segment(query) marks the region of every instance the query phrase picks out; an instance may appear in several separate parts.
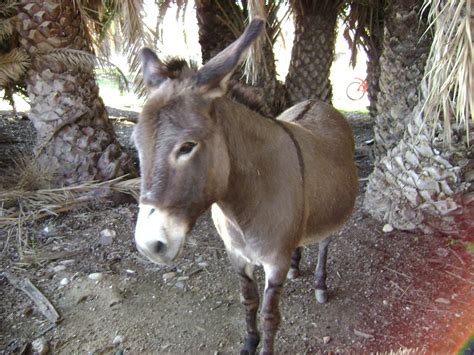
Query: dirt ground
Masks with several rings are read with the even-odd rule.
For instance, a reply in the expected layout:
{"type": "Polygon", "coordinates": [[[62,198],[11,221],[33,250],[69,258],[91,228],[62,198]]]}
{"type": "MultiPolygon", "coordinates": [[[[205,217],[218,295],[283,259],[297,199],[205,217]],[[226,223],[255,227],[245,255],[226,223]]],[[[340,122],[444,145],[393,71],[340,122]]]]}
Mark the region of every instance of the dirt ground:
{"type": "MultiPolygon", "coordinates": [[[[187,242],[183,255],[176,265],[163,267],[152,264],[138,254],[133,242],[133,230],[137,212],[137,204],[119,205],[96,204],[90,207],[22,226],[22,239],[30,242],[21,247],[11,229],[0,226],[0,353],[31,353],[33,341],[42,337],[54,354],[190,353],[231,354],[240,351],[245,327],[237,279],[229,264],[224,248],[207,213],[199,220],[187,242]],[[25,293],[13,287],[6,274],[28,279],[49,299],[62,318],[56,325],[45,318],[25,293]],[[20,251],[28,257],[20,261],[20,251]]],[[[384,234],[383,225],[369,217],[360,207],[367,177],[371,170],[370,147],[365,143],[373,137],[370,119],[364,114],[348,113],[356,138],[361,190],[354,214],[342,232],[334,236],[329,249],[328,266],[329,302],[321,306],[314,299],[313,273],[317,259],[317,246],[305,249],[302,264],[302,277],[287,283],[282,294],[282,322],[276,345],[279,353],[295,354],[318,353],[372,353],[403,349],[417,349],[416,353],[453,353],[474,334],[474,256],[466,241],[394,231],[384,234]]],[[[5,112],[0,114],[0,179],[4,179],[14,153],[31,149],[35,133],[28,120],[20,120],[5,112]]],[[[116,120],[116,129],[123,144],[130,150],[129,135],[132,124],[116,120]]],[[[263,288],[263,272],[258,270],[259,287],[263,288]]],[[[111,110],[112,116],[125,116],[128,114],[111,110]]]]}

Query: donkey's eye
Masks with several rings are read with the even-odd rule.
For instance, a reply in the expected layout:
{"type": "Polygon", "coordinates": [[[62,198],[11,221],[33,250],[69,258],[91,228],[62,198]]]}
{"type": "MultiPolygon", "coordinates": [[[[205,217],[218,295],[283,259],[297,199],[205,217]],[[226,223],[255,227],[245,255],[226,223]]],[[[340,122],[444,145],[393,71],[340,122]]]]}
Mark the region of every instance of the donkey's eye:
{"type": "Polygon", "coordinates": [[[191,153],[194,148],[196,147],[197,143],[193,142],[186,142],[182,144],[177,153],[177,157],[191,153]]]}

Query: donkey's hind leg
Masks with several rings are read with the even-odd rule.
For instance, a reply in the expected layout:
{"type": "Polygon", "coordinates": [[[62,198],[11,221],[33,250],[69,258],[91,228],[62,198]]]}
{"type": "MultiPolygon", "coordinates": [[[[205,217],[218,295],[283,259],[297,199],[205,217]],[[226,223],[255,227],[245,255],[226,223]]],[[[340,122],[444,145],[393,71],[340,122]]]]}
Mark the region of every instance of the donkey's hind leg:
{"type": "Polygon", "coordinates": [[[318,260],[315,275],[316,290],[315,293],[316,300],[320,303],[326,303],[327,299],[326,273],[327,252],[330,239],[328,238],[324,239],[319,242],[319,247],[318,260]]]}
{"type": "Polygon", "coordinates": [[[303,248],[299,247],[294,250],[294,251],[291,257],[291,260],[290,269],[287,275],[287,279],[291,280],[296,278],[300,276],[300,261],[302,256],[302,252],[303,248]]]}
{"type": "Polygon", "coordinates": [[[251,355],[255,354],[258,345],[260,341],[260,337],[257,326],[257,313],[259,305],[259,299],[257,283],[254,278],[254,265],[248,263],[238,256],[234,255],[229,251],[229,257],[234,268],[237,272],[240,280],[241,294],[241,302],[245,309],[246,325],[246,334],[244,342],[244,346],[240,353],[247,355],[247,354],[251,355]]]}

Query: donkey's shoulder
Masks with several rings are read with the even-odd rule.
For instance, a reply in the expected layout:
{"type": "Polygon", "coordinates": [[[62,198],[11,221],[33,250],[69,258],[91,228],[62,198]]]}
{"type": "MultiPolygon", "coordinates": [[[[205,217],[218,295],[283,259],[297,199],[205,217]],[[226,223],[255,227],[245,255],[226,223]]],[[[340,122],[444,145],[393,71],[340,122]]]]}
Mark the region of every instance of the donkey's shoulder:
{"type": "Polygon", "coordinates": [[[297,104],[286,110],[277,117],[278,120],[295,123],[304,126],[307,124],[312,124],[324,126],[346,126],[348,124],[344,116],[332,106],[320,100],[314,99],[310,99],[297,104]]]}

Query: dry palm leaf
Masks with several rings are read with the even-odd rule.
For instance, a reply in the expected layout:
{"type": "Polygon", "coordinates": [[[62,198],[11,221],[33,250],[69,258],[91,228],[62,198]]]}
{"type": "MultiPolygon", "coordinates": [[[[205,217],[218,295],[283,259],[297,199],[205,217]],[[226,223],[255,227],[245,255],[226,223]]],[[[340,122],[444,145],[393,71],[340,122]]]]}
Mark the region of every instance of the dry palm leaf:
{"type": "Polygon", "coordinates": [[[113,74],[113,77],[118,81],[121,88],[129,89],[127,78],[117,66],[106,59],[99,57],[87,52],[80,50],[66,48],[54,49],[40,55],[48,58],[46,59],[52,60],[73,68],[82,68],[87,67],[89,71],[97,67],[102,69],[109,74],[113,74]]]}
{"type": "Polygon", "coordinates": [[[45,217],[65,212],[85,206],[111,192],[119,192],[129,194],[138,199],[140,181],[138,178],[125,180],[127,176],[123,176],[115,179],[103,182],[97,182],[93,181],[75,185],[60,188],[36,190],[37,191],[13,190],[0,192],[0,226],[16,224],[21,220],[23,222],[36,220],[45,217]]]}
{"type": "Polygon", "coordinates": [[[17,6],[20,2],[9,0],[2,1],[0,5],[0,18],[9,18],[15,16],[17,12],[17,6]]]}
{"type": "Polygon", "coordinates": [[[474,122],[472,114],[474,108],[473,87],[473,44],[471,34],[471,28],[472,4],[471,0],[461,0],[457,1],[445,0],[425,0],[423,10],[428,11],[430,22],[430,27],[434,32],[433,40],[426,66],[425,74],[426,90],[426,98],[423,109],[425,123],[432,127],[433,136],[440,131],[444,134],[444,141],[448,146],[451,142],[453,131],[452,125],[456,124],[456,132],[464,126],[468,142],[470,125],[474,122]],[[442,127],[439,123],[440,116],[443,120],[442,127]]]}
{"type": "Polygon", "coordinates": [[[24,49],[14,49],[9,52],[5,54],[0,54],[0,87],[4,87],[12,83],[19,81],[22,76],[26,73],[31,64],[30,58],[24,49]]]}
{"type": "Polygon", "coordinates": [[[134,81],[137,82],[140,67],[139,52],[142,47],[147,46],[151,46],[152,42],[153,31],[146,26],[142,9],[143,2],[135,0],[111,0],[107,1],[95,0],[75,0],[74,3],[80,13],[84,28],[95,50],[100,54],[102,49],[106,49],[104,55],[107,55],[108,48],[112,45],[105,43],[110,40],[111,44],[120,33],[121,41],[121,49],[127,56],[131,71],[135,77],[134,81]]]}
{"type": "Polygon", "coordinates": [[[13,29],[12,20],[10,19],[1,19],[0,22],[0,41],[3,41],[9,38],[13,33],[13,29]]]}

